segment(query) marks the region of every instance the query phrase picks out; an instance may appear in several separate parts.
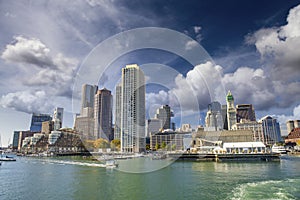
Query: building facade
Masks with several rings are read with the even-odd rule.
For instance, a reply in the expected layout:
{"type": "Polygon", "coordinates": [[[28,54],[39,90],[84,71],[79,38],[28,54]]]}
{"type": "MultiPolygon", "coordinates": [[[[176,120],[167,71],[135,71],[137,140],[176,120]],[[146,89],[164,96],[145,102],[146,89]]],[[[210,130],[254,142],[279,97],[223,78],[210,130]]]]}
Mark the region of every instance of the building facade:
{"type": "Polygon", "coordinates": [[[280,126],[276,119],[271,117],[272,116],[265,116],[258,122],[262,123],[262,126],[265,140],[265,144],[272,145],[276,143],[281,141],[281,135],[280,126]]]}
{"type": "Polygon", "coordinates": [[[171,127],[171,118],[173,114],[172,113],[171,109],[169,105],[165,105],[161,106],[161,107],[157,109],[157,112],[155,118],[159,119],[160,121],[161,119],[162,127],[160,128],[165,129],[170,129],[171,127]]]}
{"type": "Polygon", "coordinates": [[[102,138],[107,140],[109,141],[111,137],[112,131],[112,98],[111,91],[105,88],[101,90],[98,90],[95,96],[94,103],[94,135],[96,139],[102,138]]]}
{"type": "Polygon", "coordinates": [[[236,110],[234,104],[234,100],[233,96],[229,90],[228,93],[226,97],[227,107],[227,118],[228,126],[228,130],[233,130],[233,124],[234,126],[237,122],[236,117],[236,110]]]}
{"type": "Polygon", "coordinates": [[[158,132],[162,129],[162,121],[159,119],[155,119],[155,118],[153,119],[148,119],[147,121],[146,128],[147,132],[146,137],[150,137],[150,135],[158,132]]]}
{"type": "Polygon", "coordinates": [[[224,125],[222,114],[221,105],[220,103],[215,101],[216,102],[213,102],[208,105],[208,109],[205,120],[205,124],[208,129],[212,129],[213,131],[222,130],[224,125]]]}
{"type": "Polygon", "coordinates": [[[126,65],[126,67],[122,69],[122,92],[121,129],[121,152],[140,152],[145,151],[145,79],[144,74],[137,64],[133,64],[131,65],[126,65]]]}
{"type": "Polygon", "coordinates": [[[250,121],[256,121],[254,106],[253,108],[252,104],[239,104],[237,105],[236,105],[237,121],[237,123],[239,123],[241,119],[247,120],[250,121]]]}
{"type": "Polygon", "coordinates": [[[93,108],[94,106],[94,98],[96,93],[98,89],[98,86],[94,85],[84,84],[82,87],[82,91],[81,108],[81,114],[82,116],[83,109],[87,107],[93,108]]]}
{"type": "Polygon", "coordinates": [[[121,115],[122,97],[122,88],[121,84],[119,84],[116,86],[115,95],[115,115],[114,134],[114,139],[120,139],[121,131],[121,115]]]}
{"type": "Polygon", "coordinates": [[[33,113],[32,116],[30,130],[32,132],[41,132],[42,128],[42,122],[47,121],[51,121],[52,119],[52,117],[50,115],[46,114],[39,114],[33,113]]]}

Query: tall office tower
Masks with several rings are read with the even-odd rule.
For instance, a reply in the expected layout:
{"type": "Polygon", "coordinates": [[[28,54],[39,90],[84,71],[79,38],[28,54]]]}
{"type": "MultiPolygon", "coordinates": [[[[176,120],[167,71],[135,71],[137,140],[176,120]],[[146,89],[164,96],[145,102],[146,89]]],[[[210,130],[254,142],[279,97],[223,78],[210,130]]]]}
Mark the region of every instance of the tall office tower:
{"type": "Polygon", "coordinates": [[[111,91],[105,88],[101,90],[98,90],[95,96],[94,103],[94,135],[96,139],[101,138],[105,139],[109,141],[111,137],[112,131],[112,98],[111,91]]]}
{"type": "Polygon", "coordinates": [[[254,106],[253,108],[252,104],[239,104],[237,105],[236,106],[237,118],[237,122],[239,123],[241,119],[247,120],[250,121],[256,121],[254,106]]]}
{"type": "Polygon", "coordinates": [[[295,127],[294,124],[294,120],[290,120],[286,122],[287,130],[288,135],[295,127]]]}
{"type": "Polygon", "coordinates": [[[81,108],[80,115],[76,116],[74,124],[74,128],[80,135],[82,140],[92,140],[96,139],[94,136],[94,101],[95,95],[98,89],[98,86],[94,85],[94,86],[86,84],[85,83],[82,87],[81,108]]]}
{"type": "Polygon", "coordinates": [[[281,135],[280,126],[276,119],[271,117],[272,116],[264,116],[259,122],[263,123],[262,124],[265,141],[266,144],[270,144],[271,145],[281,141],[281,135]]]}
{"type": "Polygon", "coordinates": [[[153,118],[155,119],[148,119],[146,125],[147,126],[146,129],[147,130],[146,137],[150,137],[151,135],[156,133],[159,132],[162,127],[162,121],[159,119],[153,118]]]}
{"type": "Polygon", "coordinates": [[[144,74],[137,64],[131,64],[122,69],[122,100],[121,123],[121,148],[122,152],[141,152],[145,150],[145,79],[144,74]]]}
{"type": "Polygon", "coordinates": [[[41,132],[42,126],[42,122],[47,121],[51,121],[52,119],[52,117],[50,115],[46,114],[39,114],[33,113],[32,116],[30,130],[32,132],[41,132]]]}
{"type": "Polygon", "coordinates": [[[213,102],[208,105],[208,109],[207,114],[205,120],[206,126],[208,129],[209,130],[215,131],[222,130],[224,125],[223,119],[222,116],[221,105],[219,102],[215,101],[216,102],[213,102]]]}
{"type": "Polygon", "coordinates": [[[171,117],[173,116],[173,112],[172,114],[171,109],[169,105],[165,105],[161,106],[161,107],[157,109],[157,112],[155,116],[156,119],[160,119],[162,124],[162,129],[170,129],[171,127],[171,117]]]}
{"type": "Polygon", "coordinates": [[[61,128],[62,128],[63,117],[63,113],[64,109],[62,108],[57,107],[56,109],[55,107],[53,118],[53,130],[55,131],[60,129],[61,128]]]}
{"type": "Polygon", "coordinates": [[[228,126],[228,130],[233,130],[233,124],[234,126],[237,122],[236,117],[236,110],[234,104],[234,100],[233,96],[229,90],[228,93],[226,97],[227,107],[227,116],[228,126]]]}
{"type": "Polygon", "coordinates": [[[222,105],[221,110],[222,114],[222,118],[224,122],[223,123],[223,128],[224,130],[228,130],[228,126],[227,115],[227,105],[222,105]]]}
{"type": "Polygon", "coordinates": [[[81,108],[81,115],[83,115],[84,109],[84,108],[88,107],[93,108],[94,106],[94,97],[98,89],[98,86],[95,85],[91,86],[93,85],[84,84],[82,87],[82,91],[81,108]]]}
{"type": "Polygon", "coordinates": [[[116,86],[115,95],[115,117],[114,134],[114,139],[120,139],[121,131],[121,110],[122,92],[122,88],[121,84],[119,84],[116,86]]]}

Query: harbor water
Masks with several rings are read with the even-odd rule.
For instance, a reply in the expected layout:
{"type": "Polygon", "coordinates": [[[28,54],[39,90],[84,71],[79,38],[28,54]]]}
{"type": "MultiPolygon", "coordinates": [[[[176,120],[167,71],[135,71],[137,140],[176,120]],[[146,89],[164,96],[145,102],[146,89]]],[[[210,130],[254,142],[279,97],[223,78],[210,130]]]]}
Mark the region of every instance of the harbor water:
{"type": "Polygon", "coordinates": [[[160,169],[151,172],[139,173],[129,173],[115,169],[106,169],[104,164],[81,160],[76,160],[69,158],[38,158],[18,157],[16,162],[3,162],[0,168],[0,200],[7,200],[64,199],[64,200],[99,199],[109,200],[110,199],[124,199],[129,200],[152,199],[190,199],[233,199],[300,199],[300,157],[295,157],[285,156],[278,162],[225,162],[221,163],[211,162],[175,162],[160,169]]]}

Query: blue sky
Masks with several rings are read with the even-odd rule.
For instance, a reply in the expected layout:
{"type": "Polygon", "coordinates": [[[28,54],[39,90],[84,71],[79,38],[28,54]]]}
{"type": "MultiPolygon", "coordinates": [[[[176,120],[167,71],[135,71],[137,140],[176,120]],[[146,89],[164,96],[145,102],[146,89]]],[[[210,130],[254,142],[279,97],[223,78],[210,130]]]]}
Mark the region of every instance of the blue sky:
{"type": "MultiPolygon", "coordinates": [[[[174,107],[176,122],[189,122],[195,126],[199,121],[199,112],[204,113],[207,105],[212,99],[205,84],[209,83],[213,89],[219,88],[210,79],[220,81],[224,90],[216,99],[224,103],[226,97],[222,98],[224,91],[231,90],[237,103],[252,103],[256,110],[257,119],[267,114],[276,116],[282,125],[284,134],[284,124],[287,119],[300,119],[300,113],[300,54],[298,50],[300,43],[300,1],[292,0],[260,1],[137,1],[78,0],[71,1],[4,1],[0,2],[0,24],[1,28],[0,47],[0,119],[1,123],[0,130],[3,145],[7,145],[10,137],[12,141],[13,130],[29,130],[30,113],[38,112],[51,114],[55,106],[65,107],[64,126],[73,126],[73,113],[79,111],[78,103],[80,96],[74,89],[79,76],[87,72],[85,63],[89,63],[91,52],[98,44],[117,34],[136,28],[151,27],[167,28],[183,34],[192,39],[184,45],[188,50],[195,47],[195,40],[205,49],[213,62],[199,62],[196,67],[185,59],[173,53],[157,49],[141,49],[120,56],[111,62],[104,73],[95,82],[113,91],[120,75],[120,69],[129,63],[138,63],[147,73],[147,80],[152,83],[147,86],[147,101],[148,115],[152,116],[155,109],[162,103],[167,103],[174,107]],[[192,99],[187,98],[192,92],[198,105],[197,109],[189,104],[192,99]],[[160,84],[155,84],[155,80],[165,80],[160,84]]],[[[100,57],[108,57],[104,52],[100,57]]],[[[169,43],[178,42],[170,39],[169,43]]]]}

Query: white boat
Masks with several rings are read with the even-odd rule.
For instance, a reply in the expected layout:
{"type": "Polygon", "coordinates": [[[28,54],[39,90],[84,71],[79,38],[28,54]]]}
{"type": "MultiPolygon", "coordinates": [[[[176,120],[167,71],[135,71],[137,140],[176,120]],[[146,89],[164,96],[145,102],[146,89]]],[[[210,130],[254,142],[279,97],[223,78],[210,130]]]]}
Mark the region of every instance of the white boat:
{"type": "Polygon", "coordinates": [[[275,143],[272,147],[272,152],[275,153],[283,154],[287,154],[287,151],[284,146],[277,146],[275,143]]]}
{"type": "Polygon", "coordinates": [[[0,161],[16,161],[16,159],[14,157],[6,156],[5,157],[1,156],[0,159],[0,161]]]}
{"type": "Polygon", "coordinates": [[[117,164],[115,160],[106,160],[106,165],[105,163],[106,168],[117,168],[118,166],[118,162],[117,164]]]}

